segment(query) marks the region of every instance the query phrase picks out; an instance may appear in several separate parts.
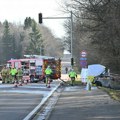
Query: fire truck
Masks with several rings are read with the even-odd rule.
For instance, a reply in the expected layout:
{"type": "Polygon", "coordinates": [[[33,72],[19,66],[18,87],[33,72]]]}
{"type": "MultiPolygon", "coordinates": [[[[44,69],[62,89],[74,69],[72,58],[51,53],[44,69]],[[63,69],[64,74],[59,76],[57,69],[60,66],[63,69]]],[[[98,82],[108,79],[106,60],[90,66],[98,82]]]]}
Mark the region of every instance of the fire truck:
{"type": "Polygon", "coordinates": [[[11,67],[15,67],[16,69],[21,68],[23,71],[23,81],[37,82],[40,81],[45,80],[45,70],[49,64],[49,66],[50,66],[53,72],[52,77],[51,75],[51,79],[57,79],[61,77],[61,61],[60,59],[56,59],[52,57],[43,56],[41,57],[38,58],[38,57],[31,58],[30,56],[28,59],[28,57],[21,59],[12,59],[8,61],[7,62],[7,66],[11,67]]]}
{"type": "Polygon", "coordinates": [[[52,68],[53,73],[51,77],[53,79],[57,79],[61,77],[61,61],[59,58],[58,60],[54,59],[44,59],[43,62],[43,68],[42,66],[43,72],[43,76],[45,76],[45,68],[46,70],[47,66],[50,66],[51,70],[52,68]]]}

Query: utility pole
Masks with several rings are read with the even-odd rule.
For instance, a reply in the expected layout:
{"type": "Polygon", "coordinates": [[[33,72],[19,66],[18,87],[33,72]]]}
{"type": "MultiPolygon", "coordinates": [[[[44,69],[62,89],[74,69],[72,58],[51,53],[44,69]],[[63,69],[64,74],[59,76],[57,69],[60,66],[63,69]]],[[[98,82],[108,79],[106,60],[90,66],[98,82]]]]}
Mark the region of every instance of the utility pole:
{"type": "Polygon", "coordinates": [[[71,20],[71,58],[73,58],[73,22],[72,11],[71,12],[71,18],[70,16],[71,20]]]}
{"type": "Polygon", "coordinates": [[[70,17],[42,17],[42,13],[40,13],[38,14],[39,22],[41,25],[43,21],[41,20],[44,19],[70,19],[71,21],[71,47],[70,45],[71,53],[71,67],[73,68],[74,63],[73,54],[73,14],[71,10],[70,14],[71,13],[70,17]]]}
{"type": "Polygon", "coordinates": [[[71,18],[70,16],[71,20],[71,68],[73,68],[74,64],[73,51],[73,21],[72,10],[71,12],[71,18]]]}

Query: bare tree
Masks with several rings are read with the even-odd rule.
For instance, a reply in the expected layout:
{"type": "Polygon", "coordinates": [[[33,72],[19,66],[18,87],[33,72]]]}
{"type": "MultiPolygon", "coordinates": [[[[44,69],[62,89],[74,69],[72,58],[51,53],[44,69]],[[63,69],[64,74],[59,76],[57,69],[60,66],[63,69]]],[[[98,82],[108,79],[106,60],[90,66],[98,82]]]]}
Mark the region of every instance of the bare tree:
{"type": "MultiPolygon", "coordinates": [[[[120,46],[119,42],[120,36],[119,38],[120,32],[120,28],[119,30],[120,25],[119,21],[120,17],[120,1],[118,0],[76,0],[66,1],[65,4],[66,8],[70,7],[73,12],[74,16],[74,41],[75,45],[79,45],[80,47],[80,49],[79,50],[76,46],[74,50],[76,54],[82,47],[83,50],[83,48],[87,50],[89,54],[89,58],[88,62],[91,63],[95,63],[97,62],[105,65],[109,67],[113,70],[114,70],[118,71],[119,69],[120,61],[119,63],[120,53],[120,46]]],[[[77,59],[77,55],[74,54],[76,57],[77,59]]]]}

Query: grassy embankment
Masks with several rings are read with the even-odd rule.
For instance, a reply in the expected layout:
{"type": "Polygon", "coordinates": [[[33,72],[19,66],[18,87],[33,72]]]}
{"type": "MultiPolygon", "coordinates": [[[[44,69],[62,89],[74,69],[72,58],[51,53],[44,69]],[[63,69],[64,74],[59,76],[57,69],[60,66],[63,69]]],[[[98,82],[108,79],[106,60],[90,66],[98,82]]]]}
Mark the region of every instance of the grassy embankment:
{"type": "Polygon", "coordinates": [[[108,88],[102,87],[99,88],[106,92],[108,93],[108,94],[111,98],[120,102],[120,90],[116,90],[108,88]]]}

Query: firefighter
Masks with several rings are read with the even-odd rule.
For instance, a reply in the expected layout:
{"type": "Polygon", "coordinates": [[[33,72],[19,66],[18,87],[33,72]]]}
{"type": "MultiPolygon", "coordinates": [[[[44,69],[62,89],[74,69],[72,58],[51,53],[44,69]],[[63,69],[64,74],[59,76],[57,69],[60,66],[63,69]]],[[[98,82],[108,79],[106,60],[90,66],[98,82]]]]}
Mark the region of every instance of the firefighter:
{"type": "Polygon", "coordinates": [[[10,83],[10,68],[8,66],[6,69],[6,83],[10,83]]]}
{"type": "Polygon", "coordinates": [[[2,81],[2,83],[4,83],[6,82],[6,69],[5,65],[1,71],[2,81]]]}
{"type": "Polygon", "coordinates": [[[73,68],[69,73],[70,74],[68,74],[71,80],[71,84],[73,87],[75,80],[75,79],[77,76],[76,72],[75,72],[73,68]]]}
{"type": "Polygon", "coordinates": [[[17,73],[17,75],[16,76],[20,86],[22,85],[22,80],[23,72],[21,68],[18,68],[17,73]]]}
{"type": "Polygon", "coordinates": [[[51,68],[49,67],[51,66],[48,66],[45,71],[46,79],[46,87],[50,88],[51,77],[52,73],[53,73],[51,68]]]}
{"type": "Polygon", "coordinates": [[[10,73],[10,74],[12,78],[12,79],[13,84],[16,80],[17,69],[15,68],[11,68],[10,73]]]}
{"type": "Polygon", "coordinates": [[[11,67],[9,67],[9,82],[12,83],[12,78],[11,71],[11,67]]]}

